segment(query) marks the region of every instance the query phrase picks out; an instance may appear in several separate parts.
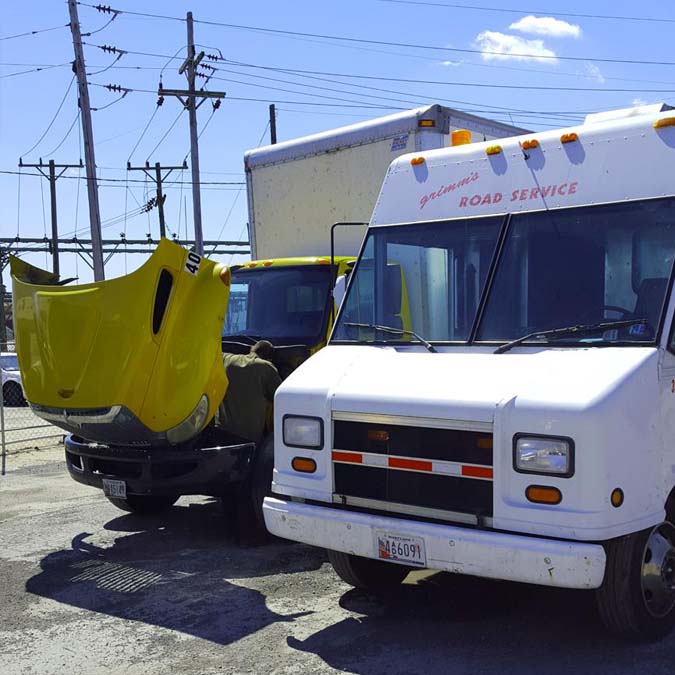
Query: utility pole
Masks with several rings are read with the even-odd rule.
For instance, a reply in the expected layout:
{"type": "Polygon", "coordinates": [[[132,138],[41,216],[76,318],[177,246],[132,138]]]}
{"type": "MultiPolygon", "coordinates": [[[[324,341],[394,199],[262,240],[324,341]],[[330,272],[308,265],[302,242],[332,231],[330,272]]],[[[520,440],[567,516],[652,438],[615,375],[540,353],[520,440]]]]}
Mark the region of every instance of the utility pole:
{"type": "Polygon", "coordinates": [[[57,215],[56,182],[65,172],[69,168],[83,168],[82,160],[79,164],[57,164],[51,159],[46,165],[41,158],[39,164],[23,164],[21,157],[18,166],[21,168],[34,168],[38,170],[40,174],[49,180],[50,186],[51,220],[51,251],[53,258],[53,271],[55,275],[60,275],[59,256],[59,243],[57,215]],[[44,173],[44,168],[48,168],[48,174],[44,173]],[[62,169],[57,175],[56,169],[62,169]]]}
{"type": "Polygon", "coordinates": [[[89,97],[81,35],[77,7],[77,0],[68,0],[71,28],[75,58],[74,68],[78,81],[80,115],[82,121],[89,210],[92,246],[94,277],[97,281],[104,279],[104,267],[101,240],[101,225],[93,135],[89,97]]]}
{"type": "Polygon", "coordinates": [[[272,145],[277,143],[276,115],[276,111],[275,104],[269,104],[269,113],[270,135],[270,139],[272,145]]]}
{"type": "Polygon", "coordinates": [[[154,168],[154,177],[151,173],[151,165],[146,161],[145,166],[132,167],[129,161],[127,164],[127,171],[143,171],[150,179],[155,181],[156,185],[156,198],[159,216],[160,237],[166,237],[166,231],[164,211],[164,202],[166,198],[162,189],[162,182],[175,170],[185,170],[188,168],[185,160],[181,166],[164,166],[163,168],[159,162],[155,163],[154,168]],[[162,176],[162,171],[168,172],[162,176]]]}
{"type": "MultiPolygon", "coordinates": [[[[202,224],[199,164],[198,131],[196,111],[207,98],[220,99],[225,98],[226,92],[214,92],[195,89],[195,80],[198,74],[196,69],[206,54],[201,50],[197,56],[195,52],[193,19],[192,12],[187,12],[187,43],[188,54],[186,59],[179,69],[179,74],[186,74],[188,85],[188,90],[164,89],[161,80],[158,92],[159,96],[175,96],[180,100],[184,107],[188,109],[190,130],[193,209],[195,238],[195,251],[201,256],[204,250],[202,224]],[[202,99],[197,103],[197,98],[202,99]]],[[[216,109],[221,103],[218,99],[213,105],[216,109]]]]}

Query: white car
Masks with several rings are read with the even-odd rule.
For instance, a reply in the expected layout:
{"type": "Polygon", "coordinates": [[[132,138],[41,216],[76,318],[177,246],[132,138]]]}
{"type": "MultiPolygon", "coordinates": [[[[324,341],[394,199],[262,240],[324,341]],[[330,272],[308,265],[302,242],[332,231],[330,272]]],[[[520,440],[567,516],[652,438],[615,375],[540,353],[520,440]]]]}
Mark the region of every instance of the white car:
{"type": "Polygon", "coordinates": [[[16,353],[10,352],[2,352],[0,355],[0,367],[2,375],[2,386],[3,404],[8,407],[25,406],[26,402],[22,385],[21,376],[16,353]]]}

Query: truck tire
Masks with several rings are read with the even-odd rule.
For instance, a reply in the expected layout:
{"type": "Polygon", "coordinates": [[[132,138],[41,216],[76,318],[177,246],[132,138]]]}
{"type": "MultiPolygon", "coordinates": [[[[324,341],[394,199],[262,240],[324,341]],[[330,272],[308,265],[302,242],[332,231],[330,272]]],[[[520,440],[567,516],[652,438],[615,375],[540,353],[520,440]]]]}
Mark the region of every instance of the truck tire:
{"type": "Polygon", "coordinates": [[[3,390],[3,404],[7,407],[21,407],[26,405],[26,401],[21,386],[16,382],[10,381],[5,383],[3,390]]]}
{"type": "Polygon", "coordinates": [[[166,510],[175,504],[179,497],[176,495],[129,495],[124,499],[120,498],[106,497],[114,506],[124,511],[137,514],[154,514],[166,510]]]}
{"type": "Polygon", "coordinates": [[[602,621],[609,631],[619,636],[637,641],[652,641],[663,637],[669,633],[675,624],[675,528],[671,522],[665,521],[655,527],[609,541],[605,545],[607,559],[605,575],[602,585],[596,592],[596,601],[602,621]]]}
{"type": "Polygon", "coordinates": [[[401,584],[409,573],[409,568],[392,563],[360,557],[355,555],[331,550],[327,550],[328,558],[338,576],[346,583],[357,588],[368,591],[377,592],[388,590],[401,584]]]}

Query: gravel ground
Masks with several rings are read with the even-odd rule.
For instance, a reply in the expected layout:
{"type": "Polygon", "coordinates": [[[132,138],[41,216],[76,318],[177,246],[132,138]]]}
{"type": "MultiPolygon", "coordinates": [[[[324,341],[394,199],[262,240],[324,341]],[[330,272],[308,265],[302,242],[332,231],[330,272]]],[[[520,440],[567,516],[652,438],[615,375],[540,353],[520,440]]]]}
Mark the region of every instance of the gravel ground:
{"type": "Polygon", "coordinates": [[[95,490],[70,481],[61,458],[62,448],[12,455],[8,475],[0,479],[0,667],[3,675],[50,673],[200,673],[329,673],[341,671],[366,674],[469,673],[566,673],[572,670],[585,673],[674,673],[675,636],[651,646],[623,645],[606,636],[598,622],[591,593],[563,591],[417,571],[394,595],[382,601],[349,588],[335,577],[322,551],[279,541],[253,547],[239,545],[214,500],[184,498],[164,516],[141,517],[120,513],[95,490]]]}

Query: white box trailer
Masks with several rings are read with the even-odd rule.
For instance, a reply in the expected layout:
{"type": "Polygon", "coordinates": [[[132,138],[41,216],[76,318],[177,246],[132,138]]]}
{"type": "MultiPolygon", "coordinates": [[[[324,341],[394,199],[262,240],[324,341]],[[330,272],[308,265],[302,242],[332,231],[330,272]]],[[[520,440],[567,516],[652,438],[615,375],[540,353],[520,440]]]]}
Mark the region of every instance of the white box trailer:
{"type": "MultiPolygon", "coordinates": [[[[451,109],[435,104],[249,151],[245,155],[250,238],[253,259],[324,255],[329,252],[330,226],[337,222],[367,222],[372,212],[387,169],[392,160],[405,153],[443,148],[450,144],[450,135],[455,128],[471,130],[474,142],[526,133],[522,129],[451,109]]],[[[356,255],[366,227],[343,230],[336,238],[336,255],[356,255]]]]}
{"type": "Polygon", "coordinates": [[[294,373],[276,392],[274,497],[265,499],[266,527],[276,535],[326,548],[337,573],[351,585],[382,589],[401,582],[411,568],[419,567],[548,586],[595,589],[599,612],[609,630],[636,639],[651,639],[668,634],[675,622],[675,302],[673,289],[675,246],[675,114],[665,105],[590,117],[583,125],[465,146],[414,153],[397,158],[389,168],[329,344],[294,373]],[[400,263],[408,292],[410,319],[406,327],[395,326],[386,272],[392,262],[400,263]]]}

